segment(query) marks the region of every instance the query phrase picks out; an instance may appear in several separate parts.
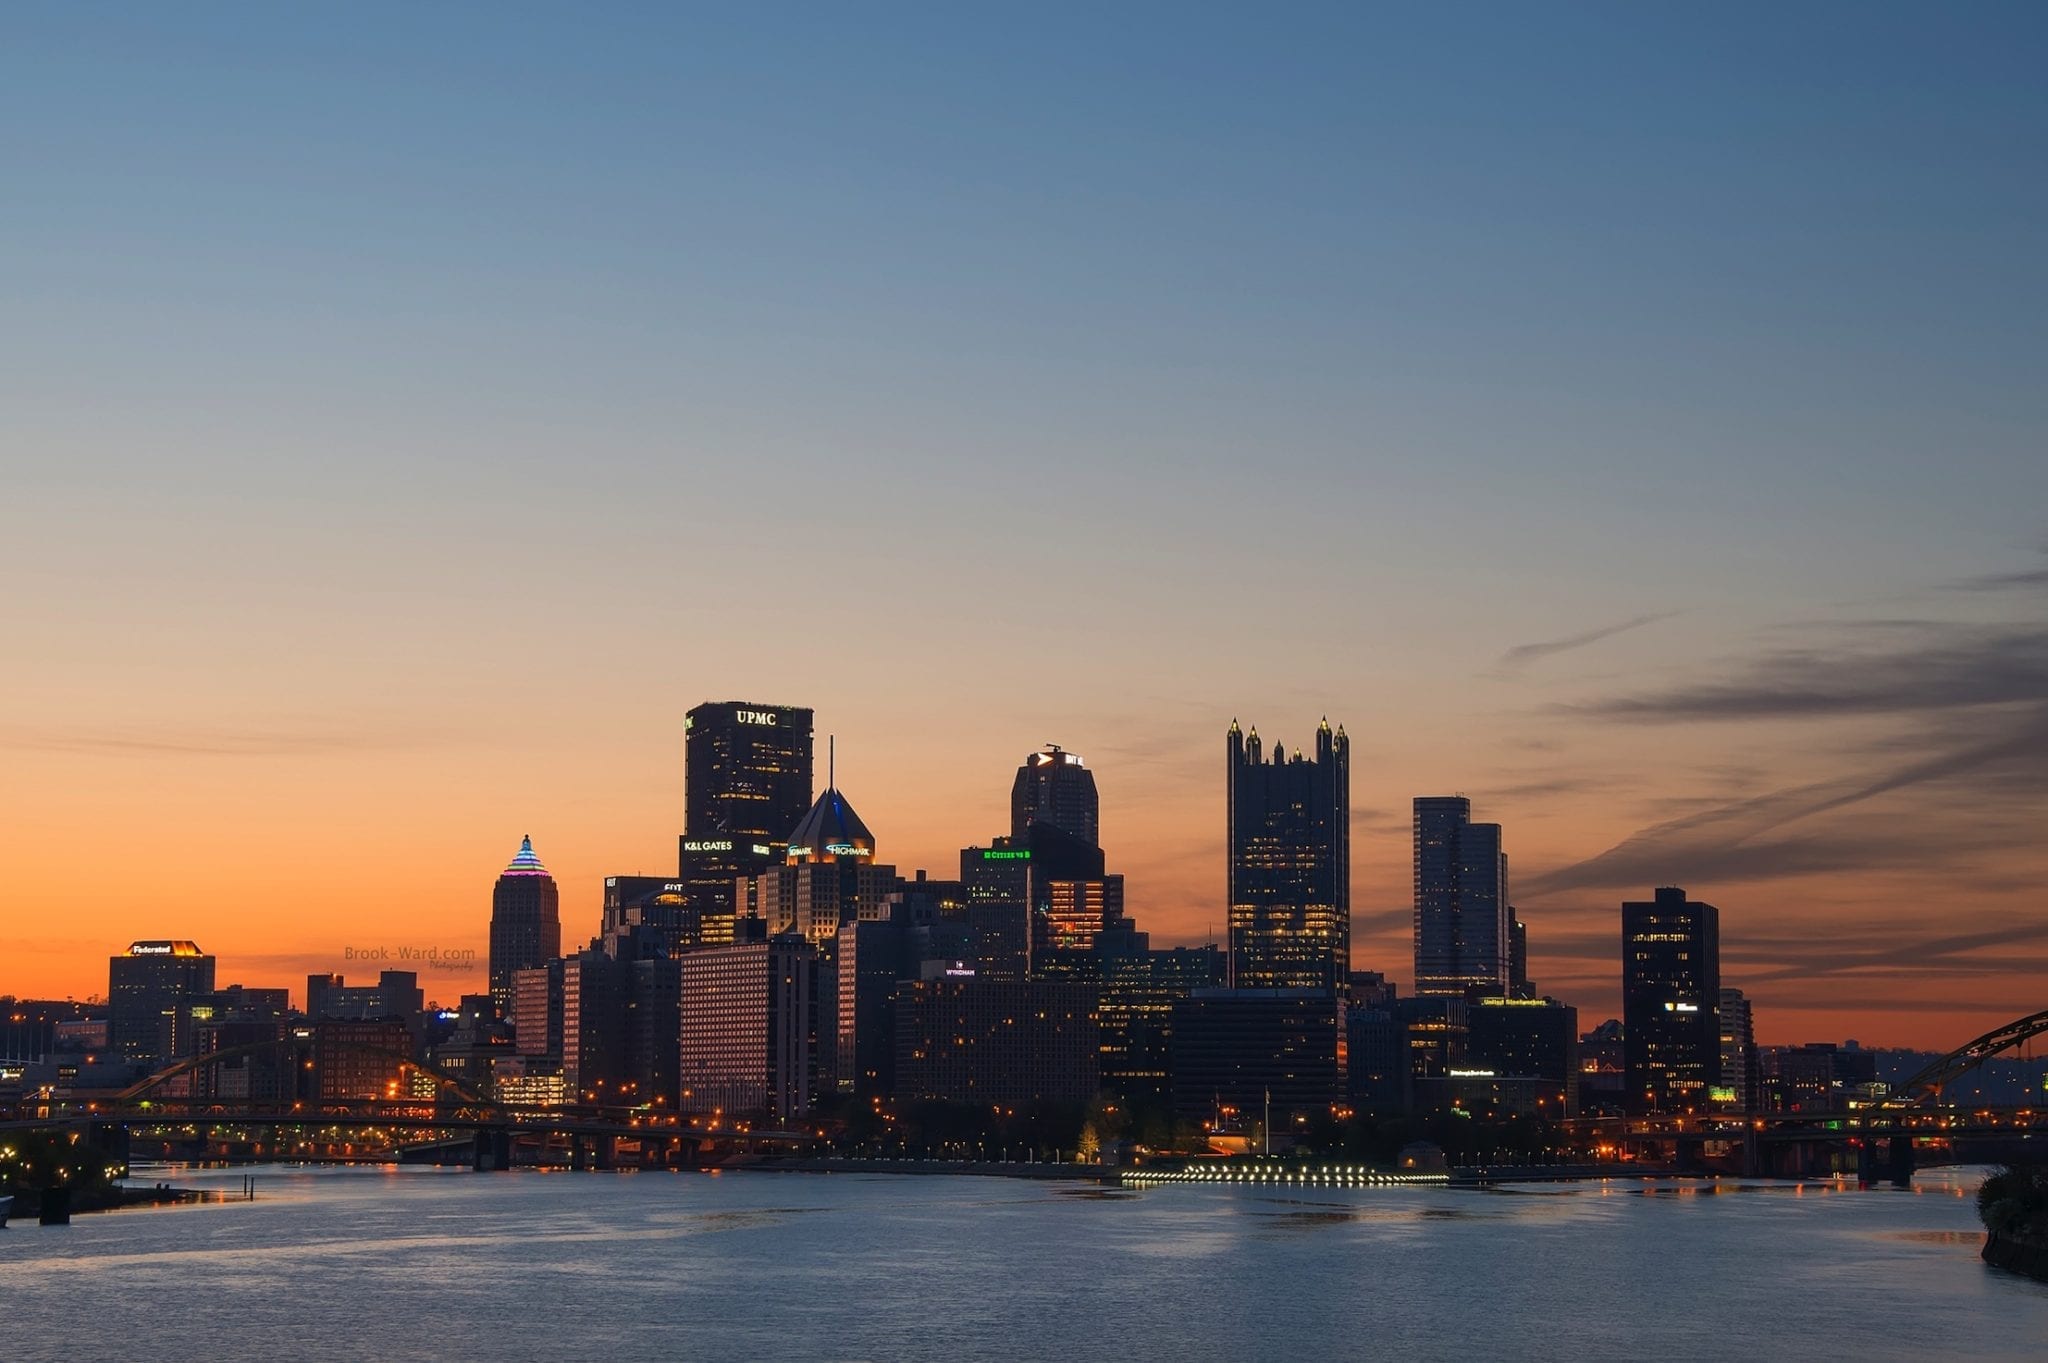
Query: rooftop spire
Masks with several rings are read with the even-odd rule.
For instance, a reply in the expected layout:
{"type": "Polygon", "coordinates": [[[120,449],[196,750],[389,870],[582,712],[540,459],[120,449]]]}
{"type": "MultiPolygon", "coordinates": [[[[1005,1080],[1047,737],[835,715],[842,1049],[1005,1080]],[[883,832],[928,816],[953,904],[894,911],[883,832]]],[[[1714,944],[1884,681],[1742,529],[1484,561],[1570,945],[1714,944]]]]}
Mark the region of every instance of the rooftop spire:
{"type": "Polygon", "coordinates": [[[523,835],[520,849],[502,874],[506,876],[532,876],[547,877],[549,874],[533,850],[530,835],[523,835]]]}

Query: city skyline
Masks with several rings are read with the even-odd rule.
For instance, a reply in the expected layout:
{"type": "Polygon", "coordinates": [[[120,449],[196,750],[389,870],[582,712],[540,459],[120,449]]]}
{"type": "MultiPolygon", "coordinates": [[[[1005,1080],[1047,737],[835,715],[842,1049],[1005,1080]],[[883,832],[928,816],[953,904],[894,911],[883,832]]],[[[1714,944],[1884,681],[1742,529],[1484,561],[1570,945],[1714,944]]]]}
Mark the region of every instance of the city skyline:
{"type": "MultiPolygon", "coordinates": [[[[281,958],[288,963],[304,963],[316,974],[330,969],[340,974],[349,965],[359,973],[366,967],[398,965],[420,970],[429,996],[451,1005],[459,994],[481,991],[488,983],[491,895],[486,892],[480,912],[474,904],[467,916],[483,926],[470,941],[459,926],[446,940],[387,943],[381,949],[395,953],[381,959],[373,953],[380,948],[350,943],[335,953],[312,952],[281,958]],[[445,968],[430,956],[435,953],[459,958],[460,968],[445,968]]],[[[1531,953],[1530,973],[1544,986],[1544,992],[1577,1004],[1589,1015],[1619,1016],[1623,1013],[1621,976],[1614,966],[1617,935],[1626,905],[1619,900],[1606,908],[1609,929],[1603,934],[1596,927],[1580,968],[1573,967],[1581,959],[1564,952],[1546,953],[1542,948],[1546,915],[1540,910],[1517,909],[1523,918],[1535,917],[1539,925],[1530,931],[1537,944],[1531,953]],[[1605,1002],[1611,992],[1612,1007],[1605,1002]]],[[[1414,907],[1412,903],[1374,913],[1373,921],[1381,925],[1376,933],[1376,951],[1369,959],[1353,960],[1352,969],[1377,971],[1413,990],[1414,907]],[[1396,915],[1402,920],[1398,925],[1387,926],[1396,915]]],[[[563,900],[571,906],[561,911],[561,948],[572,953],[599,937],[607,888],[601,881],[595,892],[596,904],[587,903],[592,896],[580,892],[591,887],[563,887],[563,900]]],[[[1767,994],[1758,996],[1742,976],[1730,979],[1731,985],[1750,989],[1750,1000],[1762,1017],[1759,1040],[1773,1042],[1810,1039],[1816,1034],[1807,1015],[1817,1010],[1792,1005],[1783,1019],[1772,1018],[1767,994]]],[[[1185,936],[1171,928],[1160,929],[1159,919],[1173,920],[1173,912],[1152,902],[1147,911],[1135,911],[1160,946],[1211,944],[1227,950],[1228,935],[1221,926],[1228,917],[1219,904],[1214,933],[1185,936]]],[[[236,978],[249,985],[274,984],[277,956],[230,949],[219,952],[223,979],[236,978]]],[[[1924,1034],[1908,1029],[1891,1036],[1876,1031],[1857,1038],[1867,1045],[1921,1045],[1930,1041],[1924,1034]]],[[[529,835],[524,835],[509,872],[513,874],[538,874],[539,863],[529,835]]],[[[1412,823],[1403,827],[1397,838],[1408,869],[1413,874],[1416,830],[1412,823]]],[[[928,869],[943,876],[954,859],[943,854],[929,867],[906,862],[901,869],[907,877],[914,869],[928,869]]],[[[1414,797],[1415,806],[1461,802],[1465,797],[1414,797]]],[[[104,992],[101,988],[50,993],[52,997],[94,997],[104,992]]],[[[643,878],[651,885],[674,877],[660,870],[643,878]]],[[[144,910],[135,921],[154,928],[157,915],[144,910]]],[[[824,800],[827,791],[822,774],[816,781],[819,800],[824,800]]],[[[1133,907],[1149,903],[1141,891],[1129,899],[1133,907]]],[[[279,977],[295,983],[304,972],[293,970],[279,977]]],[[[1660,888],[1660,882],[1644,881],[1640,894],[1660,888]]],[[[1226,842],[1226,829],[1219,828],[1215,839],[1220,850],[1226,842]]],[[[1228,772],[1217,780],[1218,789],[1227,794],[1228,772]]],[[[1375,835],[1383,839],[1392,835],[1375,823],[1375,835]]],[[[1742,943],[1733,942],[1735,959],[1743,957],[1742,943]]],[[[98,957],[87,968],[96,974],[102,971],[98,957]]],[[[1505,838],[1500,826],[1491,826],[1497,841],[1505,838]]],[[[1083,753],[1069,752],[1069,760],[1086,760],[1083,753]]],[[[13,991],[24,998],[36,991],[18,988],[13,991]]],[[[498,893],[509,883],[501,871],[498,893]]],[[[1364,820],[1353,818],[1353,836],[1364,820]]],[[[1233,720],[1229,731],[1234,739],[1239,727],[1233,720]]],[[[722,709],[748,702],[721,702],[722,709]]],[[[701,713],[709,703],[694,706],[692,713],[701,713]]],[[[1994,1006],[1980,1010],[1987,1015],[2001,1010],[1994,1006]]],[[[1002,786],[1000,766],[995,774],[995,784],[1002,786]]],[[[1325,737],[1329,731],[1325,720],[1319,727],[1325,737]]],[[[1111,848],[1113,862],[1123,854],[1111,848]]],[[[1109,803],[1114,827],[1114,797],[1109,803]]],[[[684,860],[692,854],[684,842],[684,860]]],[[[809,717],[811,709],[794,712],[809,717]]],[[[1107,776],[1114,791],[1114,773],[1107,776]]],[[[1011,799],[1005,802],[1014,809],[1014,790],[1011,799]]],[[[612,872],[605,879],[628,873],[612,872]]],[[[550,890],[559,882],[549,879],[550,890]]],[[[669,848],[679,844],[671,838],[669,848]]],[[[1597,907],[1586,913],[1601,913],[1597,907]]]]}
{"type": "Polygon", "coordinates": [[[478,897],[525,832],[559,880],[567,942],[593,930],[606,876],[668,873],[682,820],[682,714],[707,696],[815,705],[844,786],[897,867],[947,874],[960,849],[1010,825],[1010,773],[1049,741],[1086,756],[1129,912],[1163,943],[1224,940],[1224,803],[1214,743],[1232,716],[1259,717],[1291,747],[1326,713],[1351,737],[1351,961],[1408,978],[1411,799],[1461,791],[1506,832],[1534,979],[1594,1019],[1618,1015],[1617,905],[1676,884],[1722,909],[1723,969],[1770,1039],[1959,1040],[2035,1006],[2048,955],[2048,556],[2048,402],[2035,373],[2048,301],[2038,7],[1400,12],[1309,6],[1287,23],[1159,9],[778,22],[653,10],[624,22],[361,7],[340,16],[229,5],[199,13],[52,9],[14,16],[0,70],[23,137],[4,151],[21,210],[0,223],[7,497],[0,603],[1,990],[86,997],[108,952],[134,939],[193,938],[253,983],[352,969],[349,948],[486,948],[478,897]]]}

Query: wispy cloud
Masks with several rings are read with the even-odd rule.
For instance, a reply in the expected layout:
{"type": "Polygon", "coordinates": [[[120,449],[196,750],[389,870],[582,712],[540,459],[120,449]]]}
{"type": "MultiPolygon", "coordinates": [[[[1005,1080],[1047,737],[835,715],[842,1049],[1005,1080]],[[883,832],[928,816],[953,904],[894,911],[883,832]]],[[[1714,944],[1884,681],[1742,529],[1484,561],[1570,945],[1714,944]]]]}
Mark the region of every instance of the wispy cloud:
{"type": "Polygon", "coordinates": [[[1523,671],[1537,662],[1559,654],[1587,647],[1625,632],[1667,619],[1679,613],[1675,610],[1642,615],[1559,639],[1522,644],[1508,649],[1495,664],[1492,670],[1494,675],[1510,675],[1523,671]]]}
{"type": "Polygon", "coordinates": [[[2030,840],[2025,828],[2048,800],[2048,623],[2025,618],[1992,623],[1921,618],[1802,623],[1798,648],[1773,647],[1727,662],[1717,675],[1658,690],[1553,707],[1550,713],[1634,724],[1742,724],[1762,721],[1854,719],[1857,727],[1803,732],[1808,759],[1823,741],[1834,741],[1836,776],[1718,801],[1645,826],[1601,853],[1530,877],[1521,888],[1532,898],[1580,889],[1639,888],[1654,884],[1721,884],[1877,870],[1945,874],[1958,888],[2030,840]]]}
{"type": "Polygon", "coordinates": [[[1927,621],[1887,621],[1880,639],[1867,639],[1868,631],[1849,626],[1834,631],[1837,646],[1780,650],[1737,665],[1728,679],[1556,708],[1557,712],[1629,721],[1742,720],[1890,714],[2026,702],[2048,702],[2048,624],[2037,622],[1991,624],[1927,621]]]}
{"type": "MultiPolygon", "coordinates": [[[[2011,572],[1979,575],[1944,584],[1945,590],[1965,592],[1997,592],[2019,590],[2048,586],[2048,564],[2034,569],[2011,572]]],[[[2042,553],[2048,554],[2048,546],[2043,546],[2042,553]]]]}

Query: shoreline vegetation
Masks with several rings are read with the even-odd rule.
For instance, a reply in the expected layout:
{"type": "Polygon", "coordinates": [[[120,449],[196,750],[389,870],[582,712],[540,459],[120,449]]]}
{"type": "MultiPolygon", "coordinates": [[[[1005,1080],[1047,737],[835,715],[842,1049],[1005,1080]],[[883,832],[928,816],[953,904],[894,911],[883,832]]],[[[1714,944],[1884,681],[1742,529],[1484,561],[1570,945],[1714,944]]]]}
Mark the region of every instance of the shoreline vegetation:
{"type": "Polygon", "coordinates": [[[2007,1165],[1985,1180],[1977,1195],[1978,1214],[1986,1229],[1986,1239],[1981,1254],[1986,1263],[2048,1283],[2048,1162],[2007,1165]]]}

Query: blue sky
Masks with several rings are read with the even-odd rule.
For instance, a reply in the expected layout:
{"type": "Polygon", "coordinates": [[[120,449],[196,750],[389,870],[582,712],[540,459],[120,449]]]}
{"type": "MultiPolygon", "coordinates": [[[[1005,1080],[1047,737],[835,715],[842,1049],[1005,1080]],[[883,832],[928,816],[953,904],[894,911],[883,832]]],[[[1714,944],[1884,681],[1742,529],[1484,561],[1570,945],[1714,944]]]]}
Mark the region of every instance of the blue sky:
{"type": "MultiPolygon", "coordinates": [[[[119,734],[296,735],[368,748],[469,734],[388,820],[429,825],[496,732],[551,746],[571,796],[503,809],[479,791],[420,857],[464,858],[571,807],[591,811],[551,864],[655,859],[679,799],[673,753],[682,706],[728,693],[817,704],[851,774],[874,752],[867,817],[923,865],[989,830],[940,818],[1049,737],[1123,752],[1133,902],[1184,936],[1212,912],[1221,873],[1172,830],[1214,818],[1220,725],[1240,709],[1288,742],[1327,710],[1360,739],[1361,900],[1400,904],[1403,801],[1428,789],[1536,785],[1518,753],[1562,724],[1555,708],[1742,670],[1806,624],[1886,616],[2031,622],[2036,604],[1942,585],[2034,566],[2043,539],[2045,15],[2037,5],[913,8],[20,6],[0,19],[0,405],[8,490],[0,628],[27,661],[8,682],[18,744],[119,734]],[[1498,672],[1504,653],[1656,615],[1558,662],[1498,672]]],[[[1546,875],[1613,847],[1754,748],[1782,786],[1836,775],[1840,745],[1790,746],[1770,728],[1660,735],[1571,732],[1564,769],[1664,768],[1656,788],[1576,806],[1504,802],[1512,855],[1546,875]]],[[[78,792],[63,825],[103,836],[130,815],[95,801],[111,773],[75,763],[33,778],[78,792]]],[[[330,780],[318,767],[254,773],[284,790],[330,780]]],[[[333,812],[313,809],[277,845],[308,845],[333,812]]],[[[226,855],[186,871],[232,886],[226,855]]]]}

